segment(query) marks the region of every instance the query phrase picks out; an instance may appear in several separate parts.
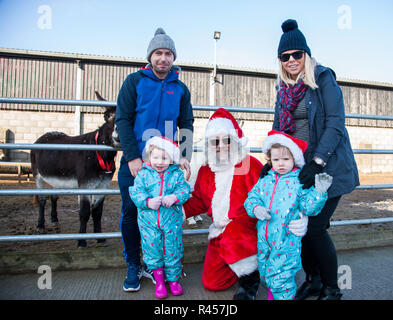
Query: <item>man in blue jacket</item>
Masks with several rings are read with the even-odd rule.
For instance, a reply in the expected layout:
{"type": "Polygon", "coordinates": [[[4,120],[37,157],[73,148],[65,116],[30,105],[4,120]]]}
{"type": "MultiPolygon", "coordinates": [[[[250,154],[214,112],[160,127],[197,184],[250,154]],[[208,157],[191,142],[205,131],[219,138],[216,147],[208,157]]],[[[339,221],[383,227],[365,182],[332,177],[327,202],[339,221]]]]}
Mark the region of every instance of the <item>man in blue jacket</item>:
{"type": "Polygon", "coordinates": [[[123,285],[123,291],[138,291],[140,287],[140,281],[142,274],[154,280],[149,269],[142,270],[140,259],[140,236],[137,221],[137,209],[131,199],[128,190],[134,183],[134,179],[142,167],[142,154],[147,140],[153,136],[165,136],[172,140],[179,142],[182,155],[179,164],[182,169],[186,170],[186,179],[190,177],[190,164],[192,151],[193,133],[193,123],[194,119],[190,99],[190,92],[184,83],[179,80],[179,68],[172,65],[176,58],[176,51],[174,42],[165,32],[162,28],[158,28],[147,49],[147,59],[149,63],[146,67],[127,76],[120,90],[117,101],[116,118],[116,124],[123,152],[121,163],[118,174],[118,183],[122,198],[120,227],[124,246],[123,254],[128,267],[127,276],[123,285]]]}

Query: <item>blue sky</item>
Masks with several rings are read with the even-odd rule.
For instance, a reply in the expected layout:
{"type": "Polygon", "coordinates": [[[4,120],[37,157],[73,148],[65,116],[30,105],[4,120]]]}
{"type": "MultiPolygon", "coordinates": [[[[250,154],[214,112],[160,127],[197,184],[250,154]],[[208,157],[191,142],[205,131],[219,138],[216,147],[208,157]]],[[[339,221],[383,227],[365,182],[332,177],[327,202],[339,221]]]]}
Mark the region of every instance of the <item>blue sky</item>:
{"type": "Polygon", "coordinates": [[[162,27],[175,41],[179,62],[200,63],[213,64],[213,31],[221,31],[222,35],[217,44],[217,64],[222,65],[276,71],[278,66],[276,57],[278,44],[281,34],[281,23],[289,17],[297,20],[300,28],[306,37],[313,56],[321,63],[334,69],[340,78],[345,78],[393,83],[393,61],[391,56],[393,52],[393,0],[331,0],[327,1],[295,0],[267,1],[261,0],[169,0],[165,1],[101,0],[0,0],[0,47],[74,53],[93,54],[137,58],[141,59],[145,58],[147,46],[157,27],[162,27]]]}

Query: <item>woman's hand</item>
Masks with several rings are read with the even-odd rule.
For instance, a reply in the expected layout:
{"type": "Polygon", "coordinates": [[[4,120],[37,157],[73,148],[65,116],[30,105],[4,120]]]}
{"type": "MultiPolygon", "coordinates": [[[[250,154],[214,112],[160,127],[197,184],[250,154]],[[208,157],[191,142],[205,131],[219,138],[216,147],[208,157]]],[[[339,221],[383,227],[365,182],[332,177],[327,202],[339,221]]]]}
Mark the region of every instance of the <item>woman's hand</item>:
{"type": "Polygon", "coordinates": [[[299,179],[301,184],[303,184],[303,189],[308,189],[315,184],[315,175],[321,173],[323,169],[323,165],[319,165],[314,161],[312,161],[308,163],[304,165],[304,166],[299,174],[299,179]]]}

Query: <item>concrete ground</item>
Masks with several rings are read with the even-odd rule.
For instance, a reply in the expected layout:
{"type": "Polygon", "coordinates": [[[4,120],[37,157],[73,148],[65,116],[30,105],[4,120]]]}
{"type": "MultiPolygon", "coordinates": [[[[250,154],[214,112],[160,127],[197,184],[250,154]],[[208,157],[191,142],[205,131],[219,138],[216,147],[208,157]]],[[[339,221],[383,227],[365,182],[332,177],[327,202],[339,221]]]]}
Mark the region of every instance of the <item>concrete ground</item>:
{"type": "MultiPolygon", "coordinates": [[[[147,300],[154,299],[154,287],[150,279],[142,278],[140,291],[133,293],[127,293],[122,290],[122,285],[126,272],[125,268],[106,268],[91,270],[59,271],[52,271],[50,278],[48,270],[27,273],[10,275],[6,274],[0,275],[0,300],[123,300],[147,300]],[[50,289],[40,289],[40,288],[51,285],[50,289]]],[[[342,285],[343,300],[393,300],[393,278],[391,273],[393,265],[393,246],[380,247],[338,251],[338,278],[342,285]]],[[[184,269],[187,275],[182,281],[184,292],[183,296],[177,297],[169,296],[167,300],[231,300],[237,288],[237,284],[224,292],[209,292],[204,289],[201,282],[203,265],[199,263],[185,264],[184,269]]],[[[267,290],[261,285],[256,299],[261,300],[267,299],[267,290]]],[[[299,272],[296,279],[299,286],[304,280],[304,272],[299,272]]]]}

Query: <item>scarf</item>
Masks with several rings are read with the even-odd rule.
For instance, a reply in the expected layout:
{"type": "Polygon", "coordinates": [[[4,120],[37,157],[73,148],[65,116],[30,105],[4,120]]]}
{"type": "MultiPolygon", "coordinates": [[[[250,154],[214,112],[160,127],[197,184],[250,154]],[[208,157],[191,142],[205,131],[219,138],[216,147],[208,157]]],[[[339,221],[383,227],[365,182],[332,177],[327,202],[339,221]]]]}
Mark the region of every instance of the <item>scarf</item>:
{"type": "Polygon", "coordinates": [[[279,99],[281,106],[281,111],[279,117],[279,130],[282,132],[293,133],[296,129],[292,113],[296,108],[298,104],[304,97],[308,88],[304,83],[301,78],[298,83],[294,85],[287,86],[282,80],[280,83],[280,89],[278,93],[279,99]]]}

